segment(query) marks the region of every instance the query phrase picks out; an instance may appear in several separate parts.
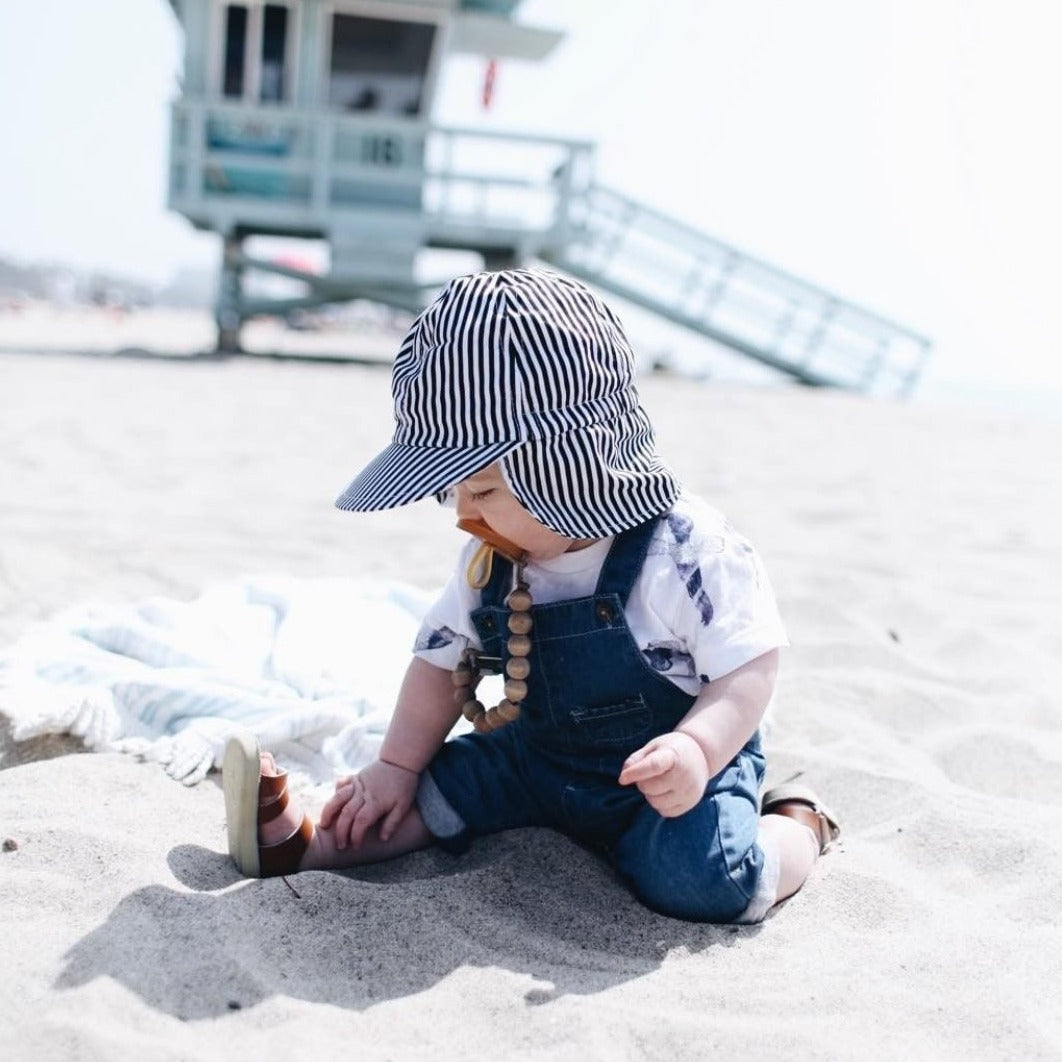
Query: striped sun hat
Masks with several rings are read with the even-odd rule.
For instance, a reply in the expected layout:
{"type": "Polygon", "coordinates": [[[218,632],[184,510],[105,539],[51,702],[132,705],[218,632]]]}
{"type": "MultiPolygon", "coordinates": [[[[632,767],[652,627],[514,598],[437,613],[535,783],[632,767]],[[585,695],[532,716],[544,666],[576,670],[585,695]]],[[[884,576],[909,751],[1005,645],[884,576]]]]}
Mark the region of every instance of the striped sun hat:
{"type": "Polygon", "coordinates": [[[621,532],[671,508],[680,488],[672,472],[656,454],[653,429],[635,390],[633,354],[616,315],[581,283],[545,270],[510,270],[455,278],[415,321],[396,355],[392,381],[396,427],[393,441],[353,481],[335,503],[339,509],[354,511],[386,510],[445,491],[497,461],[518,502],[543,524],[568,538],[600,537],[621,532]]]}

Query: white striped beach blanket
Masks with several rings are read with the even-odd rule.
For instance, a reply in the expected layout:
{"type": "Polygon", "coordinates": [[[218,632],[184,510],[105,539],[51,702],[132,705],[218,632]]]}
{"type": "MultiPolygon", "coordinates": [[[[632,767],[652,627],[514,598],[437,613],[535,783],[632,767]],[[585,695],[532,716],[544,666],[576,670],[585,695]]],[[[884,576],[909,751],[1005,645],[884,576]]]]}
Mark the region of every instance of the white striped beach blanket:
{"type": "Polygon", "coordinates": [[[0,711],[10,719],[16,741],[48,733],[76,733],[90,749],[127,751],[161,763],[171,776],[191,786],[220,764],[228,736],[237,728],[249,728],[292,774],[292,784],[312,787],[368,764],[380,746],[421,620],[434,595],[401,583],[364,579],[307,580],[275,575],[218,582],[189,603],[158,597],[131,604],[83,604],[30,628],[14,645],[0,653],[0,711]]]}

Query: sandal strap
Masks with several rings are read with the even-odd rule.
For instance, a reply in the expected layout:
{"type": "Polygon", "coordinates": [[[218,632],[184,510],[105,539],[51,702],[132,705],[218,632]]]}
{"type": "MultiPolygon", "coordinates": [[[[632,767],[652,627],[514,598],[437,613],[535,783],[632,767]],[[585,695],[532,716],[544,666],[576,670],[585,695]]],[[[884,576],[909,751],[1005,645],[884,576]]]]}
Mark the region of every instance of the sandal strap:
{"type": "Polygon", "coordinates": [[[825,851],[831,840],[829,828],[822,813],[815,810],[800,802],[778,803],[770,809],[770,814],[781,815],[792,819],[809,828],[818,840],[820,854],[825,851]]]}
{"type": "Polygon", "coordinates": [[[260,876],[264,878],[287,875],[297,871],[302,857],[308,848],[313,836],[314,830],[312,822],[308,815],[304,815],[302,822],[294,832],[282,841],[271,845],[259,845],[260,876]]]}
{"type": "Polygon", "coordinates": [[[287,771],[278,771],[277,775],[261,775],[259,781],[259,802],[264,803],[279,798],[287,789],[287,771]]]}
{"type": "Polygon", "coordinates": [[[761,814],[777,814],[793,819],[808,827],[819,841],[820,854],[824,853],[840,836],[840,827],[835,815],[822,805],[814,791],[804,786],[788,784],[767,791],[763,796],[761,814]]]}
{"type": "MultiPolygon", "coordinates": [[[[295,873],[304,854],[308,848],[314,833],[313,823],[308,815],[304,815],[301,823],[291,834],[282,840],[270,845],[259,844],[259,872],[261,877],[274,877],[295,873]]],[[[289,797],[287,785],[287,772],[281,770],[275,775],[261,775],[259,781],[258,826],[269,823],[279,817],[289,805],[289,797]]]]}
{"type": "Polygon", "coordinates": [[[263,799],[260,791],[258,811],[258,821],[259,825],[271,822],[281,815],[288,805],[289,799],[286,784],[275,797],[263,799]]]}

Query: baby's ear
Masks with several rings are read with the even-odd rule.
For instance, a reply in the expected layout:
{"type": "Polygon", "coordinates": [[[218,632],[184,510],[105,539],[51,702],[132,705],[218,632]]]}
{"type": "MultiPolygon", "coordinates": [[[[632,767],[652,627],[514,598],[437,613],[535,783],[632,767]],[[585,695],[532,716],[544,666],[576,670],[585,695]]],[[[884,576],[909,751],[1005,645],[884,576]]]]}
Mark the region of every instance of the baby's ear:
{"type": "Polygon", "coordinates": [[[434,495],[438,503],[443,506],[451,509],[456,507],[456,488],[450,487],[438,492],[434,495]]]}

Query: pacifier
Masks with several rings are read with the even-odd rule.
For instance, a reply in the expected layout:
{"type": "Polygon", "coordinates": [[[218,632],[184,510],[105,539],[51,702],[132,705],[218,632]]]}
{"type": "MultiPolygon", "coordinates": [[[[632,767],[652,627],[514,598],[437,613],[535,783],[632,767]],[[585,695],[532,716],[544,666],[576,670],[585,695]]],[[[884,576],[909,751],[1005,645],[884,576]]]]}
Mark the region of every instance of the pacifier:
{"type": "Polygon", "coordinates": [[[466,573],[469,586],[475,589],[482,589],[489,581],[491,575],[494,552],[499,554],[521,568],[526,562],[526,551],[508,539],[496,532],[484,522],[470,519],[459,519],[457,523],[458,528],[478,538],[481,544],[470,561],[466,573]]]}

